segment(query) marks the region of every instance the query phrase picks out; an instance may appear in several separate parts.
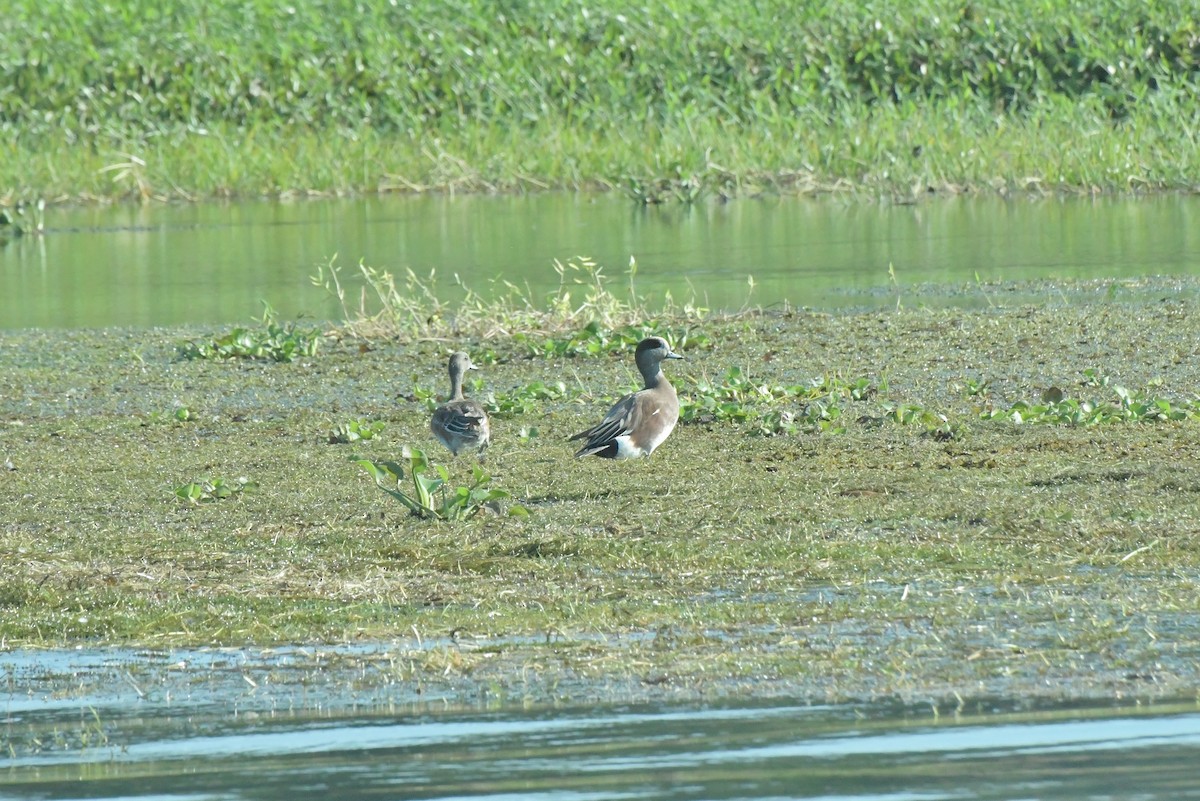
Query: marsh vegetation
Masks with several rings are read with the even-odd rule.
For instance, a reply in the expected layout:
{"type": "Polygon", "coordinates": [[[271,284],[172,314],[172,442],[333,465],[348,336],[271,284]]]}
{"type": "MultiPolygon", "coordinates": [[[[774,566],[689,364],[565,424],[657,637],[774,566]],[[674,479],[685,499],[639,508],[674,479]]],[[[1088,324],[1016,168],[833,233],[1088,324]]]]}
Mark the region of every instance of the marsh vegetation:
{"type": "Polygon", "coordinates": [[[0,58],[0,127],[7,145],[0,163],[0,193],[7,201],[72,198],[186,198],[320,193],[530,191],[552,188],[616,190],[644,203],[788,192],[840,192],[910,198],[933,191],[1084,192],[1196,187],[1199,53],[1192,4],[1185,1],[1054,4],[1007,0],[981,8],[947,0],[868,0],[852,4],[678,0],[654,4],[525,2],[504,7],[476,0],[449,7],[432,0],[397,4],[326,0],[285,7],[260,0],[232,5],[124,0],[99,7],[17,0],[8,11],[0,58]]]}
{"type": "Polygon", "coordinates": [[[178,343],[222,334],[183,330],[8,332],[2,335],[0,553],[7,571],[0,596],[0,638],[8,647],[101,643],[149,646],[422,640],[441,643],[393,667],[389,680],[482,685],[502,694],[589,697],[634,686],[659,692],[802,692],[830,699],[896,693],[1086,696],[1178,695],[1196,687],[1200,490],[1194,446],[1199,308],[1166,280],[1143,282],[1150,303],[1085,302],[1069,285],[1045,286],[1045,305],[968,311],[920,309],[837,315],[794,312],[664,315],[619,290],[597,299],[675,337],[684,422],[651,459],[635,463],[572,460],[565,438],[621,391],[637,386],[621,317],[603,318],[592,331],[577,318],[510,305],[430,331],[351,336],[352,325],[330,326],[321,349],[293,360],[181,358],[178,343]],[[486,462],[422,459],[421,473],[474,503],[469,514],[425,515],[379,492],[364,469],[431,446],[428,412],[442,386],[446,353],[461,346],[489,366],[471,394],[491,404],[495,431],[486,462]],[[362,418],[371,437],[330,437],[347,421],[362,418]],[[495,514],[492,500],[520,505],[527,515],[495,514]],[[603,348],[558,347],[602,335],[603,348]]]}

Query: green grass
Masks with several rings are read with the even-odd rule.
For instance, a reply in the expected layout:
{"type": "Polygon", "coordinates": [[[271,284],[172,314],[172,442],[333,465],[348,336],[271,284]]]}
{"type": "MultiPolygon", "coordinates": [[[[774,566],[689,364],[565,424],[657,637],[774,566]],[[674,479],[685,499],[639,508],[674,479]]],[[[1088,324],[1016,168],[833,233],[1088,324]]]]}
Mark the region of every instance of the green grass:
{"type": "Polygon", "coordinates": [[[1200,54],[1192,5],[1185,0],[1047,4],[1036,0],[1003,0],[981,9],[945,0],[870,0],[834,8],[819,2],[722,3],[704,0],[594,5],[531,0],[499,8],[476,0],[450,8],[430,0],[398,5],[326,0],[286,8],[260,0],[214,5],[182,0],[167,4],[125,0],[98,9],[69,0],[46,4],[20,0],[8,12],[0,53],[0,197],[10,200],[125,197],[162,198],[398,191],[535,191],[547,188],[611,189],[648,203],[784,192],[855,192],[911,198],[932,191],[1131,191],[1195,187],[1200,54]]]}
{"type": "MultiPolygon", "coordinates": [[[[639,341],[654,332],[669,336],[681,349],[711,347],[711,342],[701,333],[693,330],[695,322],[712,316],[709,309],[697,305],[693,299],[678,304],[669,293],[652,315],[636,289],[637,263],[632,259],[618,288],[602,266],[584,255],[566,261],[553,261],[560,286],[542,299],[525,289],[506,281],[483,296],[454,277],[464,297],[452,304],[441,300],[437,274],[422,278],[409,269],[402,278],[360,262],[356,272],[346,277],[335,256],[309,279],[339,302],[344,316],[340,334],[369,340],[381,338],[440,338],[472,336],[482,339],[501,335],[525,346],[529,356],[560,357],[598,356],[633,350],[639,341]]],[[[478,352],[481,365],[495,360],[495,352],[488,346],[478,352]]]]}
{"type": "MultiPolygon", "coordinates": [[[[447,343],[438,340],[333,338],[316,356],[291,362],[180,359],[175,344],[195,331],[4,332],[0,338],[0,551],[0,640],[6,647],[122,644],[154,647],[410,640],[445,641],[404,667],[407,678],[519,690],[530,680],[553,695],[585,698],[631,684],[705,693],[785,691],[821,698],[954,693],[1083,697],[1187,694],[1197,686],[1200,553],[1200,473],[1193,416],[1022,422],[982,411],[1061,402],[1047,389],[1121,405],[1115,386],[1188,409],[1200,384],[1194,353],[1200,310],[1195,301],[1066,304],[1071,286],[1046,285],[1044,306],[976,311],[912,309],[849,315],[749,314],[688,322],[712,344],[669,366],[684,399],[695,402],[699,388],[730,385],[747,408],[801,412],[814,387],[843,410],[832,428],[809,427],[764,437],[757,420],[691,418],[646,462],[574,460],[566,440],[636,380],[627,349],[578,358],[534,354],[516,337],[464,331],[452,346],[492,354],[475,394],[516,395],[530,385],[564,382],[565,393],[536,394],[497,418],[485,468],[490,484],[529,511],[524,518],[483,514],[461,521],[423,520],[381,492],[350,456],[382,462],[433,444],[417,384],[440,386],[447,343]],[[329,441],[336,425],[359,418],[386,423],[386,434],[346,445],[329,441]],[[204,479],[254,488],[186,501],[175,490],[204,479]]],[[[474,463],[447,459],[447,486],[471,486],[474,463]]]]}

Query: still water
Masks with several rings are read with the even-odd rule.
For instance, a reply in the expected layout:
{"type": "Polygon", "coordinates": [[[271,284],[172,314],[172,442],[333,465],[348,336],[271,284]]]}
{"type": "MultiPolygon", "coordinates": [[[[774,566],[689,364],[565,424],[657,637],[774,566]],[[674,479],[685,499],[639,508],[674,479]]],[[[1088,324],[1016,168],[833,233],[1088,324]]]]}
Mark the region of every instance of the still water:
{"type": "MultiPolygon", "coordinates": [[[[945,799],[1200,799],[1200,706],[1195,699],[1179,703],[1046,705],[1010,700],[979,700],[936,708],[928,702],[901,703],[885,699],[851,705],[814,705],[790,699],[669,703],[645,701],[587,706],[488,702],[391,681],[374,682],[375,669],[340,669],[300,647],[253,653],[236,649],[137,652],[121,650],[8,652],[0,656],[5,680],[0,698],[0,799],[288,799],[537,799],[548,801],[619,799],[811,799],[857,801],[931,801],[945,799]]],[[[342,646],[341,657],[377,665],[387,646],[342,646]]]]}
{"type": "Polygon", "coordinates": [[[225,799],[477,798],[570,801],[609,799],[851,799],[858,801],[961,799],[1200,799],[1200,713],[1097,716],[1094,709],[944,721],[860,718],[853,708],[786,706],[716,707],[579,709],[526,713],[373,713],[352,717],[291,715],[209,718],[185,715],[132,718],[111,724],[107,743],[80,752],[62,751],[0,760],[0,798],[225,799]]]}
{"type": "Polygon", "coordinates": [[[438,293],[451,302],[462,294],[453,277],[486,297],[500,278],[528,288],[536,298],[558,286],[553,262],[586,255],[599,263],[622,290],[631,256],[637,260],[637,290],[659,301],[668,291],[678,302],[692,298],[715,309],[787,303],[818,308],[877,307],[895,302],[892,287],[934,283],[945,288],[940,302],[971,306],[988,302],[977,282],[1200,274],[1200,197],[1175,195],[1138,199],[946,199],[911,205],[850,204],[836,199],[774,198],[692,206],[641,207],[620,196],[543,194],[520,197],[391,197],[338,200],[47,209],[45,235],[16,238],[0,245],[0,328],[137,326],[248,322],[268,302],[285,318],[339,319],[340,308],[308,278],[335,256],[348,273],[360,262],[399,274],[409,268],[423,277],[436,270],[438,293]]]}

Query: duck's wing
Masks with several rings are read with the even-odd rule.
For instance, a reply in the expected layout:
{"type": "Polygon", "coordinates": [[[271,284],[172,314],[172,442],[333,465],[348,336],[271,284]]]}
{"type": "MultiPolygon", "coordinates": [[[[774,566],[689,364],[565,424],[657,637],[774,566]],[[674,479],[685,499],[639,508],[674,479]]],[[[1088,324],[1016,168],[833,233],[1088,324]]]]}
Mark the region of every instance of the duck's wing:
{"type": "Polygon", "coordinates": [[[486,436],[489,428],[487,413],[482,406],[475,401],[467,400],[465,401],[455,401],[442,405],[435,410],[433,417],[433,425],[449,433],[456,435],[470,437],[486,436]]]}
{"type": "Polygon", "coordinates": [[[568,441],[585,440],[585,443],[576,454],[577,457],[592,454],[610,447],[615,447],[617,438],[627,436],[633,431],[642,412],[642,404],[638,403],[641,393],[632,393],[623,397],[612,406],[600,423],[584,431],[570,437],[568,441]]]}

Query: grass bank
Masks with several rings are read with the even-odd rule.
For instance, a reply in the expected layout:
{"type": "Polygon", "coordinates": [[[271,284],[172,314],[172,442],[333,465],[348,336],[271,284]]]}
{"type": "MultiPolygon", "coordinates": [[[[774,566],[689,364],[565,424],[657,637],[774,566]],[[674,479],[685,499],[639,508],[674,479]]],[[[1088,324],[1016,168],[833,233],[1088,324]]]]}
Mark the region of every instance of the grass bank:
{"type": "Polygon", "coordinates": [[[378,641],[399,643],[405,655],[376,678],[419,685],[452,682],[519,696],[589,698],[626,693],[795,693],[833,700],[877,695],[1110,697],[1195,695],[1200,661],[1200,464],[1195,456],[1200,306],[1171,282],[1141,284],[1142,303],[1085,302],[1069,285],[1045,286],[1046,305],[969,311],[907,309],[855,315],[783,314],[663,320],[688,357],[669,366],[690,415],[650,462],[573,461],[565,436],[583,428],[634,381],[628,338],[615,328],[593,349],[597,332],[502,334],[474,326],[452,340],[335,338],[291,360],[183,358],[216,331],[27,331],[0,333],[0,642],[6,648],[101,644],[153,647],[378,641]],[[484,366],[472,391],[493,407],[495,441],[483,468],[529,515],[482,514],[458,523],[419,519],[376,488],[350,457],[396,459],[405,445],[424,447],[457,484],[469,481],[472,461],[444,459],[427,431],[429,402],[443,388],[446,352],[462,345],[484,366]]]}
{"type": "Polygon", "coordinates": [[[1137,191],[1196,187],[1200,44],[1187,0],[1052,4],[1005,0],[982,10],[947,0],[871,0],[835,8],[819,2],[720,3],[708,0],[593,5],[532,0],[497,11],[492,3],[365,4],[332,0],[282,7],[258,0],[232,4],[123,0],[100,9],[67,0],[47,4],[17,0],[0,41],[0,196],[7,200],[134,197],[153,198],[403,191],[523,191],[547,188],[614,189],[646,203],[771,192],[849,192],[910,198],[932,191],[1137,191]]]}

